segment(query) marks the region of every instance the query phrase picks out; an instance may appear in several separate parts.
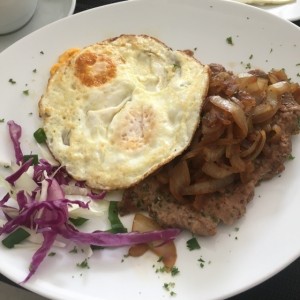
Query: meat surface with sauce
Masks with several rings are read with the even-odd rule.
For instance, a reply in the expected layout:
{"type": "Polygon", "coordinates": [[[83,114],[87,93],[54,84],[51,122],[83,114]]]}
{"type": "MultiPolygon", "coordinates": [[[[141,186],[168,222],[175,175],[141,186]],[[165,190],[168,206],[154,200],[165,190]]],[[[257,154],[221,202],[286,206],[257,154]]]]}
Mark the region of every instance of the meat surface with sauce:
{"type": "Polygon", "coordinates": [[[189,230],[193,233],[206,236],[216,234],[219,223],[232,224],[245,214],[247,205],[253,198],[256,186],[263,180],[268,180],[285,170],[284,163],[291,157],[292,149],[292,135],[299,133],[300,99],[300,89],[298,84],[290,82],[283,70],[271,70],[268,74],[259,70],[254,70],[244,74],[235,75],[219,65],[211,64],[210,68],[212,73],[208,95],[201,114],[201,123],[189,148],[185,153],[134,187],[125,190],[122,201],[118,204],[121,215],[139,211],[145,211],[161,225],[165,227],[177,227],[189,230]]]}

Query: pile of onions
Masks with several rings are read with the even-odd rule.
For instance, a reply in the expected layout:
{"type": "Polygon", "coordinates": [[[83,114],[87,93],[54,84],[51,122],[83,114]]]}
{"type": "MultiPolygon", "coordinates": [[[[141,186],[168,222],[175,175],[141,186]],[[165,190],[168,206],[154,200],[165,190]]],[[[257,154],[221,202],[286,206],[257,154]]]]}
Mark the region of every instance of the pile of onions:
{"type": "Polygon", "coordinates": [[[274,123],[274,117],[280,108],[283,97],[287,95],[294,98],[299,104],[300,100],[300,89],[299,84],[290,82],[284,70],[271,70],[268,74],[259,70],[255,70],[238,75],[234,75],[218,65],[210,65],[212,72],[209,91],[202,109],[200,126],[197,130],[190,146],[183,155],[161,170],[156,176],[160,182],[169,185],[169,190],[177,201],[181,202],[187,199],[195,199],[202,195],[221,191],[229,185],[237,182],[249,180],[251,173],[255,170],[254,161],[263,154],[266,143],[279,143],[282,132],[280,126],[274,123]]]}

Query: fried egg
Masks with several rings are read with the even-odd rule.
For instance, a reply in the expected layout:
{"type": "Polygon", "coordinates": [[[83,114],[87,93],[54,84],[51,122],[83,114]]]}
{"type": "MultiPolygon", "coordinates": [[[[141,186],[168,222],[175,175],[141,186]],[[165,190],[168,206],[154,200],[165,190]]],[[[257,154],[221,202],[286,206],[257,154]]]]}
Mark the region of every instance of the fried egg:
{"type": "Polygon", "coordinates": [[[39,111],[47,138],[48,147],[54,156],[74,179],[84,181],[92,188],[108,190],[123,189],[135,184],[183,152],[190,143],[194,133],[199,124],[201,107],[208,90],[209,80],[209,67],[200,63],[186,51],[175,51],[153,37],[142,35],[121,35],[121,36],[88,46],[82,49],[73,49],[66,51],[52,68],[47,87],[39,102],[39,111]]]}

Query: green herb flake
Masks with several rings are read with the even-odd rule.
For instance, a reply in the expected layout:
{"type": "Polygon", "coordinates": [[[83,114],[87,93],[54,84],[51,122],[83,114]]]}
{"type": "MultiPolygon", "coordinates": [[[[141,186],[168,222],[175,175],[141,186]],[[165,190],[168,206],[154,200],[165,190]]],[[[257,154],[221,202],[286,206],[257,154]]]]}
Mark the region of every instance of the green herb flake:
{"type": "Polygon", "coordinates": [[[5,119],[3,118],[4,119],[0,119],[0,123],[4,123],[5,119]]]}
{"type": "Polygon", "coordinates": [[[174,266],[174,267],[171,268],[171,276],[173,276],[173,277],[179,274],[180,272],[178,268],[174,266]]]}
{"type": "Polygon", "coordinates": [[[14,248],[15,245],[20,243],[30,236],[30,235],[27,231],[22,228],[18,228],[7,236],[2,240],[2,244],[7,248],[14,248]]]}
{"type": "Polygon", "coordinates": [[[37,68],[33,69],[32,73],[33,71],[33,73],[37,73],[37,69],[35,69],[37,68]]]}
{"type": "Polygon", "coordinates": [[[74,254],[78,253],[78,250],[76,246],[75,245],[73,249],[68,252],[71,253],[76,253],[74,254]]]}
{"type": "Polygon", "coordinates": [[[158,273],[163,273],[167,271],[166,267],[164,266],[162,267],[157,268],[155,272],[158,273]]]}
{"type": "Polygon", "coordinates": [[[118,216],[118,202],[116,201],[110,201],[109,206],[108,214],[108,218],[110,222],[111,226],[111,229],[107,231],[114,233],[123,233],[127,232],[127,228],[125,228],[118,216]]]}
{"type": "Polygon", "coordinates": [[[88,263],[87,259],[84,259],[81,263],[77,263],[76,266],[85,269],[83,268],[89,269],[90,268],[88,263]]]}
{"type": "Polygon", "coordinates": [[[47,255],[50,257],[52,257],[56,255],[56,252],[51,252],[47,255]]]}
{"type": "Polygon", "coordinates": [[[16,84],[16,81],[11,78],[7,81],[12,84],[16,84]]]}
{"type": "Polygon", "coordinates": [[[88,221],[88,219],[81,217],[75,218],[71,218],[70,216],[69,220],[71,223],[77,227],[81,226],[82,225],[88,221]]]}
{"type": "Polygon", "coordinates": [[[161,262],[163,260],[163,256],[160,256],[157,261],[157,262],[161,262]]]}
{"type": "Polygon", "coordinates": [[[173,71],[179,70],[181,67],[182,66],[178,63],[174,63],[173,66],[173,71]]]}
{"type": "Polygon", "coordinates": [[[196,238],[194,237],[190,239],[186,242],[186,244],[188,249],[191,251],[198,249],[200,249],[201,248],[196,238]]]}
{"type": "Polygon", "coordinates": [[[32,165],[37,165],[39,161],[38,155],[36,154],[31,154],[27,155],[24,155],[23,158],[23,162],[25,162],[29,160],[32,160],[32,165]]]}
{"type": "Polygon", "coordinates": [[[236,227],[235,226],[234,231],[238,232],[239,231],[239,227],[236,227]]]}
{"type": "Polygon", "coordinates": [[[106,247],[94,245],[90,245],[90,246],[93,251],[96,250],[102,250],[106,247]]]}
{"type": "Polygon", "coordinates": [[[249,57],[250,60],[253,59],[253,55],[252,53],[249,57]]]}
{"type": "Polygon", "coordinates": [[[289,160],[294,160],[295,158],[291,153],[288,157],[289,160]]]}
{"type": "Polygon", "coordinates": [[[44,55],[44,51],[40,51],[40,54],[43,55],[44,55]]]}
{"type": "Polygon", "coordinates": [[[45,132],[43,128],[38,128],[33,134],[34,137],[37,142],[37,143],[41,144],[46,142],[47,138],[45,132]]]}
{"type": "Polygon", "coordinates": [[[174,282],[170,282],[168,283],[164,283],[163,288],[168,291],[169,291],[173,288],[175,287],[175,283],[174,282]]]}
{"type": "Polygon", "coordinates": [[[232,45],[234,45],[232,37],[230,36],[231,37],[227,37],[226,40],[227,44],[232,45]]]}
{"type": "Polygon", "coordinates": [[[29,95],[29,90],[27,89],[28,90],[23,90],[23,94],[27,96],[29,95]]]}

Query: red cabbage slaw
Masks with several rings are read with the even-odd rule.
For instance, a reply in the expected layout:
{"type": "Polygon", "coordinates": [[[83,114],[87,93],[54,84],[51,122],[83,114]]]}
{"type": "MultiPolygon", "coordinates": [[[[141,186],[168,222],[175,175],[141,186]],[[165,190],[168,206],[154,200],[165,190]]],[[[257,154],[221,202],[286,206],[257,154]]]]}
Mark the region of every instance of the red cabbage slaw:
{"type": "MultiPolygon", "coordinates": [[[[40,247],[34,254],[31,261],[28,274],[22,283],[28,281],[35,273],[40,265],[46,257],[58,236],[61,236],[66,239],[75,243],[82,244],[106,247],[118,247],[144,243],[149,243],[155,241],[160,241],[164,242],[172,240],[180,233],[179,229],[173,228],[141,233],[137,232],[121,233],[113,233],[106,231],[96,231],[89,233],[81,232],[69,222],[68,206],[75,205],[84,209],[89,209],[89,203],[79,200],[70,200],[66,198],[62,185],[68,185],[72,180],[65,170],[61,167],[54,166],[44,159],[39,159],[38,164],[32,166],[32,158],[24,162],[24,156],[21,147],[20,140],[22,133],[22,127],[13,121],[9,121],[8,125],[10,138],[12,142],[15,154],[15,159],[18,166],[17,170],[5,179],[11,191],[19,178],[33,166],[33,172],[32,179],[37,186],[29,192],[24,190],[19,190],[13,195],[9,190],[0,201],[0,206],[6,218],[6,223],[0,229],[0,235],[11,233],[20,226],[24,226],[41,234],[44,239],[40,247]],[[17,209],[8,205],[8,200],[15,198],[17,205],[17,209]],[[5,208],[15,209],[17,213],[12,216],[5,212],[5,208]]],[[[105,191],[96,192],[88,190],[87,194],[91,201],[104,199],[105,191]]],[[[82,188],[86,188],[84,182],[76,182],[76,185],[82,188]]]]}

